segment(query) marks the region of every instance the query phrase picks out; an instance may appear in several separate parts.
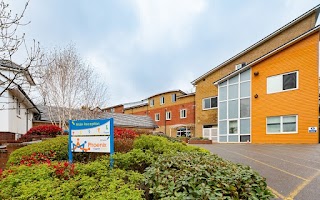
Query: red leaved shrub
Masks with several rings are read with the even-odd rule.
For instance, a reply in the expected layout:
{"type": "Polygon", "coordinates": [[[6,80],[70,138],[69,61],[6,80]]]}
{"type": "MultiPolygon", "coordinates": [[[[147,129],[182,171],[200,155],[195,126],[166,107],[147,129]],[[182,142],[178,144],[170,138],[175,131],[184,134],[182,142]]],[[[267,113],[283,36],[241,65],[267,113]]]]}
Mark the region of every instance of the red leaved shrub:
{"type": "Polygon", "coordinates": [[[70,164],[69,162],[62,162],[64,163],[59,162],[58,164],[53,165],[54,171],[55,176],[60,179],[68,180],[76,174],[78,172],[76,172],[74,164],[70,164]]]}
{"type": "Polygon", "coordinates": [[[120,128],[115,128],[114,131],[114,144],[115,152],[122,152],[124,153],[129,151],[133,149],[133,141],[138,135],[135,130],[120,128]]]}
{"type": "Polygon", "coordinates": [[[34,164],[39,164],[46,163],[50,165],[51,161],[55,159],[56,153],[53,151],[51,151],[47,153],[42,153],[36,152],[31,155],[32,156],[22,156],[22,158],[20,162],[20,165],[25,165],[30,166],[34,164]]]}
{"type": "Polygon", "coordinates": [[[30,129],[26,134],[27,135],[47,135],[52,136],[61,135],[63,132],[63,130],[59,127],[55,125],[44,125],[40,126],[37,126],[30,129]]]}

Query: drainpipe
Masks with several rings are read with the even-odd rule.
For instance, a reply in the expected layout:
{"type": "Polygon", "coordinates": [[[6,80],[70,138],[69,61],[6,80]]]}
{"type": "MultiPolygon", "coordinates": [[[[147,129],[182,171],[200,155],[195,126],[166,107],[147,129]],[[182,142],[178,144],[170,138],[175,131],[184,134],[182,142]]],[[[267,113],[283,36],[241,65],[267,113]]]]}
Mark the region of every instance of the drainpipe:
{"type": "Polygon", "coordinates": [[[167,108],[165,108],[164,113],[164,119],[165,131],[165,135],[166,133],[166,112],[167,108]]]}
{"type": "Polygon", "coordinates": [[[26,114],[25,112],[26,116],[26,133],[28,130],[28,119],[29,109],[26,109],[26,114]]]}

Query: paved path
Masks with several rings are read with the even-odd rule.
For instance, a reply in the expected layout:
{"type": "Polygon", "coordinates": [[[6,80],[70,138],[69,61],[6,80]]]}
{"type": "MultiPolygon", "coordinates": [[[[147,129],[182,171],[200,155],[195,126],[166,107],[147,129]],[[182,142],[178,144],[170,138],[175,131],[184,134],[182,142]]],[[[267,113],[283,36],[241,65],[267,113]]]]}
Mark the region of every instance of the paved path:
{"type": "Polygon", "coordinates": [[[270,145],[262,144],[264,145],[248,144],[213,144],[211,145],[196,145],[209,150],[213,153],[233,162],[245,164],[251,166],[254,170],[258,172],[267,179],[267,184],[276,196],[275,199],[292,200],[290,199],[305,200],[320,200],[320,144],[314,145],[286,145],[282,144],[280,145],[274,144],[270,145]]]}

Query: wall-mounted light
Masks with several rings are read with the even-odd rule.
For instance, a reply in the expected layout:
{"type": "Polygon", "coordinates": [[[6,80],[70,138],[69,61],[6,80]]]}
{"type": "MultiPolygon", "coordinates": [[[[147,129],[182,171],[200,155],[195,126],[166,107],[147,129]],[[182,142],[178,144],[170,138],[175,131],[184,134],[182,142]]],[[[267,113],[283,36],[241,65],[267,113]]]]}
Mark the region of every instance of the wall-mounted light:
{"type": "Polygon", "coordinates": [[[258,76],[259,74],[259,72],[257,70],[255,73],[254,71],[254,76],[258,76]]]}
{"type": "Polygon", "coordinates": [[[254,97],[257,98],[258,98],[258,94],[255,94],[254,97]]]}

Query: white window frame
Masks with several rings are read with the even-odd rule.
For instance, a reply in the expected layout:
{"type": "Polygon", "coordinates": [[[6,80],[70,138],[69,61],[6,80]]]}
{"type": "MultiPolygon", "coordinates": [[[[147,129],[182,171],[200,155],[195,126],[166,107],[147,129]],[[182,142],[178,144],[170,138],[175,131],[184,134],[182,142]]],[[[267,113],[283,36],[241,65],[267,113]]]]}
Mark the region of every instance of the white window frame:
{"type": "Polygon", "coordinates": [[[171,111],[166,111],[166,120],[171,120],[171,111]]]}
{"type": "Polygon", "coordinates": [[[160,113],[155,113],[155,121],[160,121],[160,113]]]}
{"type": "Polygon", "coordinates": [[[180,112],[180,118],[182,119],[187,118],[187,110],[185,109],[181,109],[180,112]]]}
{"type": "Polygon", "coordinates": [[[160,105],[163,105],[165,103],[165,99],[164,96],[161,96],[160,99],[160,105]]]}
{"type": "Polygon", "coordinates": [[[218,96],[212,96],[214,97],[210,97],[204,98],[202,100],[202,109],[205,110],[217,109],[218,107],[218,96]],[[216,103],[217,101],[217,106],[215,107],[205,108],[205,101],[206,99],[210,99],[210,107],[211,105],[211,100],[212,98],[216,98],[217,99],[216,103]]]}
{"type": "Polygon", "coordinates": [[[177,100],[177,96],[174,92],[174,94],[171,94],[171,100],[172,102],[176,102],[177,100]]]}
{"type": "Polygon", "coordinates": [[[112,113],[116,112],[115,111],[115,108],[111,108],[110,111],[112,113]]]}
{"type": "Polygon", "coordinates": [[[284,115],[280,116],[270,116],[266,117],[266,133],[269,134],[297,134],[298,132],[298,115],[284,115]],[[296,117],[296,131],[292,132],[284,132],[283,129],[283,117],[291,117],[294,116],[296,117]],[[280,117],[280,132],[268,132],[268,117],[280,117]]]}
{"type": "Polygon", "coordinates": [[[153,107],[154,105],[154,99],[150,99],[150,107],[153,107]]]}
{"type": "Polygon", "coordinates": [[[285,73],[281,74],[280,74],[273,76],[271,76],[267,77],[267,94],[272,94],[276,93],[283,92],[291,91],[299,89],[299,71],[292,71],[290,72],[285,73]],[[285,90],[283,90],[283,76],[286,75],[290,74],[292,73],[296,73],[296,88],[289,89],[285,90]],[[275,77],[276,77],[279,76],[281,77],[281,90],[277,91],[269,92],[268,87],[268,79],[271,80],[268,78],[275,77]]]}

